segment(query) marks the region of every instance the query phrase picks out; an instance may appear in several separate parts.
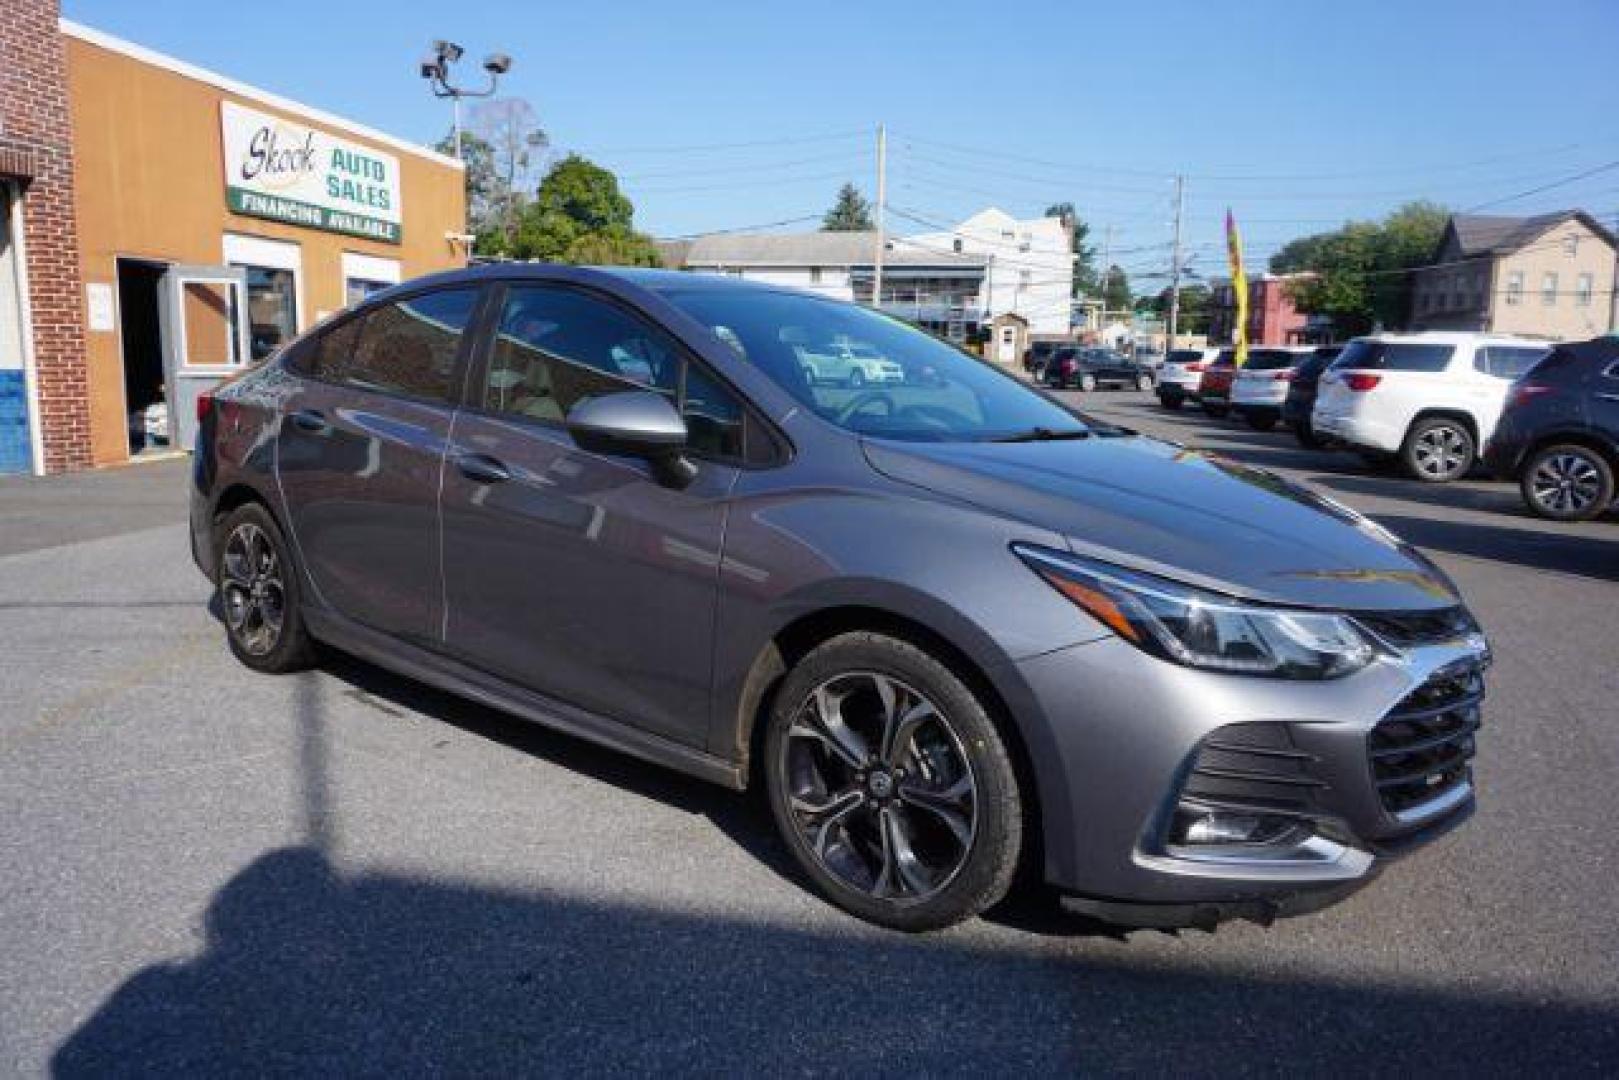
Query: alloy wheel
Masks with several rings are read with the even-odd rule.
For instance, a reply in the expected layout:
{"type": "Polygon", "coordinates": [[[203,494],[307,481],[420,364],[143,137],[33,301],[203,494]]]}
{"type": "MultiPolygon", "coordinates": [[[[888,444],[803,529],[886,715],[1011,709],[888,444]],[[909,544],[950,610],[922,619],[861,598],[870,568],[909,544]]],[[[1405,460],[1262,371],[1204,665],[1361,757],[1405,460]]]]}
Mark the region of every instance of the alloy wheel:
{"type": "Polygon", "coordinates": [[[1600,473],[1595,463],[1582,455],[1570,451],[1547,456],[1537,464],[1531,478],[1531,491],[1535,502],[1542,509],[1555,514],[1580,514],[1590,509],[1599,496],[1602,484],[1600,473]]]}
{"type": "Polygon", "coordinates": [[[1465,471],[1470,462],[1471,452],[1471,443],[1465,432],[1451,425],[1436,425],[1423,431],[1416,439],[1413,456],[1417,469],[1426,476],[1436,478],[1456,476],[1465,471]]]}
{"type": "Polygon", "coordinates": [[[246,652],[254,656],[265,656],[275,649],[282,635],[286,614],[286,595],[279,558],[267,534],[253,522],[242,522],[231,532],[224,547],[221,563],[221,592],[227,629],[246,652]]]}
{"type": "Polygon", "coordinates": [[[978,788],[960,736],[930,700],[903,680],[873,672],[848,672],[827,679],[806,695],[781,742],[780,762],[792,825],[818,865],[843,885],[872,898],[898,904],[918,903],[937,894],[953,881],[967,861],[978,826],[978,788]]]}

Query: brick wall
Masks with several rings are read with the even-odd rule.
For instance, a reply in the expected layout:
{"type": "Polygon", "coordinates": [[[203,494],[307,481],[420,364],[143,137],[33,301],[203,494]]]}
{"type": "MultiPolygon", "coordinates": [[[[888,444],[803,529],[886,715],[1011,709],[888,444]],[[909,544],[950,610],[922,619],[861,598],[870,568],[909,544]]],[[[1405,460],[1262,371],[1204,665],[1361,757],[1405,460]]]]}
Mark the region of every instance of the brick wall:
{"type": "Polygon", "coordinates": [[[74,207],[73,160],[65,65],[57,0],[4,0],[5,15],[0,20],[0,171],[22,180],[24,236],[38,393],[38,414],[33,421],[42,427],[46,471],[57,472],[88,467],[91,461],[83,300],[74,207]]]}

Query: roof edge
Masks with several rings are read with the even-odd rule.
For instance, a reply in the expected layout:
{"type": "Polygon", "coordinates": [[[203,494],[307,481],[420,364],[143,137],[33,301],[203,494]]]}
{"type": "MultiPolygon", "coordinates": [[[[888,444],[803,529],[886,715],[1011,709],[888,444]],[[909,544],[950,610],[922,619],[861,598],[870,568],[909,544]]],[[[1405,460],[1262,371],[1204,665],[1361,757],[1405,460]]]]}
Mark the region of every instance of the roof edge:
{"type": "Polygon", "coordinates": [[[59,20],[59,29],[65,35],[161,68],[170,72],[302,117],[434,162],[464,171],[464,163],[455,158],[376,129],[239,81],[64,17],[59,20]]]}

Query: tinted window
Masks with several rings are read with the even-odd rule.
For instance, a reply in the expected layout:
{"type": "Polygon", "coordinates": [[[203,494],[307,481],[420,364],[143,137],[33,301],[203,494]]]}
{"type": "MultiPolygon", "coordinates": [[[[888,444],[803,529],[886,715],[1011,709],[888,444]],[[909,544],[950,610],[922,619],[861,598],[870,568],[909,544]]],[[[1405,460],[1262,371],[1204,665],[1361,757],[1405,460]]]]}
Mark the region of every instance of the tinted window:
{"type": "Polygon", "coordinates": [[[590,397],[632,389],[650,389],[667,395],[686,415],[693,450],[719,456],[740,457],[744,443],[744,411],[736,395],[708,373],[693,365],[688,370],[685,357],[666,334],[614,303],[572,290],[546,287],[513,287],[507,292],[481,397],[484,408],[558,424],[576,404],[590,397]]]}
{"type": "Polygon", "coordinates": [[[744,362],[755,366],[805,406],[832,423],[854,432],[897,439],[940,441],[991,439],[1043,429],[1066,432],[1085,431],[1085,425],[1072,413],[992,367],[900,321],[855,305],[785,292],[706,288],[669,288],[666,298],[706,326],[744,362]],[[806,378],[804,357],[837,340],[871,349],[890,365],[893,375],[862,389],[806,378]]]}
{"type": "Polygon", "coordinates": [[[1517,379],[1534,367],[1547,356],[1548,348],[1494,345],[1481,347],[1475,352],[1474,365],[1476,369],[1496,377],[1511,379],[1517,379]]]}
{"type": "Polygon", "coordinates": [[[1298,357],[1293,353],[1283,350],[1256,349],[1249,352],[1245,366],[1246,370],[1277,370],[1292,367],[1298,361],[1298,357]]]}
{"type": "Polygon", "coordinates": [[[446,400],[450,395],[450,382],[463,333],[473,317],[478,297],[478,289],[456,289],[423,294],[390,303],[333,329],[323,340],[317,356],[315,374],[322,379],[368,389],[389,391],[427,399],[446,400]]]}
{"type": "Polygon", "coordinates": [[[1386,370],[1432,372],[1444,371],[1454,354],[1454,346],[1446,344],[1394,343],[1360,340],[1349,343],[1332,366],[1336,370],[1386,370]]]}
{"type": "Polygon", "coordinates": [[[1202,350],[1190,349],[1188,350],[1173,350],[1167,355],[1166,363],[1187,364],[1201,361],[1203,355],[1202,350]]]}

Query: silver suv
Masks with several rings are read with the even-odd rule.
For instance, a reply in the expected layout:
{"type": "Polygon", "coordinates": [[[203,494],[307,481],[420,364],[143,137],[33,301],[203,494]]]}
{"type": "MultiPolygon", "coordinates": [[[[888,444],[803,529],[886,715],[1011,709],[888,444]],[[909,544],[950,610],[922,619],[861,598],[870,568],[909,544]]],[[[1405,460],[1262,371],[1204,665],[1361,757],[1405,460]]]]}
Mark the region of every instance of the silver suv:
{"type": "Polygon", "coordinates": [[[230,649],[252,669],[281,673],[313,662],[317,640],[571,734],[737,789],[762,788],[806,881],[837,905],[882,925],[915,931],[951,925],[1001,900],[1021,867],[1063,892],[1072,908],[1129,925],[1207,925],[1232,915],[1261,920],[1318,907],[1368,882],[1384,861],[1458,824],[1474,806],[1471,764],[1488,649],[1450,581],[1418,552],[1355,513],[1273,475],[1097,422],[930,336],[865,308],[762,286],[691,274],[513,265],[429,277],[371,297],[200,402],[191,534],[197,562],[217,583],[230,649]],[[855,343],[902,367],[904,378],[876,387],[834,386],[805,378],[799,344],[855,343]]]}

